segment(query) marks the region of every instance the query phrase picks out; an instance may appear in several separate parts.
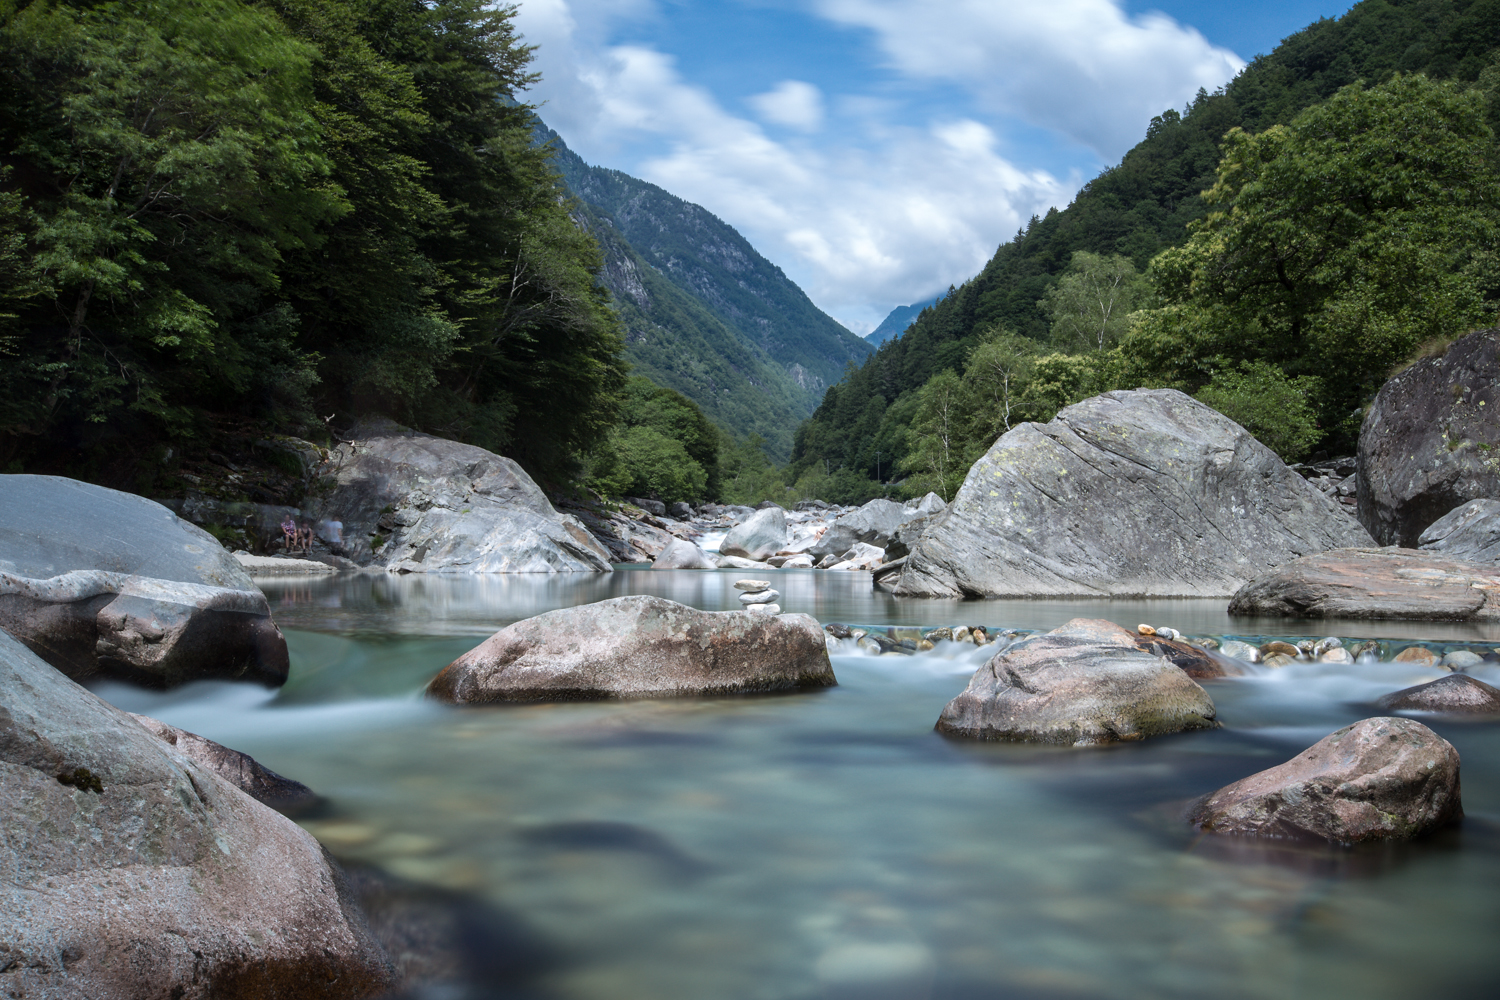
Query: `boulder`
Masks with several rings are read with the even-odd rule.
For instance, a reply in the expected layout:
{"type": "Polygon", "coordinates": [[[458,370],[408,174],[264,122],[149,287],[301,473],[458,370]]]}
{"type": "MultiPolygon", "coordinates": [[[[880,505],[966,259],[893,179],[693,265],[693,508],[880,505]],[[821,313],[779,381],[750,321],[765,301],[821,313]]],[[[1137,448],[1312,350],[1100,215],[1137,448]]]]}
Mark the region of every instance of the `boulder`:
{"type": "Polygon", "coordinates": [[[657,597],[631,596],[553,611],[510,625],[445,668],[428,686],[429,696],[454,703],[560,701],[593,699],[731,695],[828,687],[836,683],[820,627],[811,616],[796,614],[779,616],[745,612],[705,612],[657,597]]]}
{"type": "Polygon", "coordinates": [[[1189,812],[1193,825],[1206,832],[1292,839],[1319,839],[1345,844],[1373,841],[1410,839],[1462,817],[1458,753],[1451,745],[1421,723],[1409,719],[1384,717],[1363,720],[1329,735],[1288,762],[1233,783],[1204,798],[1189,812]]]}
{"type": "Polygon", "coordinates": [[[813,568],[814,563],[811,557],[804,553],[787,557],[785,561],[781,564],[781,569],[808,569],[813,568]]]}
{"type": "Polygon", "coordinates": [[[254,555],[247,552],[235,552],[234,557],[251,577],[312,576],[330,575],[338,571],[333,565],[320,561],[309,559],[254,555]]]}
{"type": "Polygon", "coordinates": [[[1472,500],[1454,509],[1427,527],[1418,538],[1418,550],[1442,557],[1473,563],[1488,564],[1500,564],[1500,500],[1484,498],[1472,500]]]}
{"type": "Polygon", "coordinates": [[[696,516],[690,504],[682,501],[678,501],[669,505],[668,512],[670,516],[679,520],[689,520],[696,516]]]}
{"type": "Polygon", "coordinates": [[[0,995],[103,1000],[160,997],[206,1000],[225,997],[354,998],[382,995],[393,983],[392,971],[355,905],[341,873],[311,835],[47,665],[10,636],[0,633],[0,789],[5,802],[5,878],[0,879],[0,995]]]}
{"type": "Polygon", "coordinates": [[[578,519],[558,512],[522,468],[513,461],[477,447],[409,430],[384,419],[360,422],[350,433],[352,440],[337,447],[322,473],[332,484],[331,493],[316,503],[316,517],[343,522],[346,553],[355,561],[399,572],[452,573],[523,573],[606,572],[611,569],[609,554],[578,519]]]}
{"type": "Polygon", "coordinates": [[[780,507],[773,504],[755,512],[731,529],[720,543],[719,550],[721,555],[761,561],[785,548],[788,541],[786,512],[780,507]]]}
{"type": "Polygon", "coordinates": [[[704,551],[691,541],[673,538],[665,547],[656,558],[653,565],[654,569],[715,569],[717,564],[704,551]]]}
{"type": "Polygon", "coordinates": [[[806,550],[813,556],[820,559],[829,555],[838,555],[862,542],[883,549],[897,530],[905,523],[917,517],[926,516],[923,512],[889,500],[874,499],[857,509],[834,520],[818,541],[806,550]]]}
{"type": "Polygon", "coordinates": [[[1416,550],[1389,547],[1341,549],[1303,557],[1245,583],[1233,597],[1228,608],[1230,615],[1265,615],[1316,618],[1398,619],[1475,621],[1500,619],[1500,566],[1483,566],[1435,557],[1416,550]]]}
{"type": "Polygon", "coordinates": [[[727,568],[747,570],[766,570],[778,568],[768,563],[735,556],[719,556],[716,560],[716,568],[727,568]]]}
{"type": "Polygon", "coordinates": [[[1168,659],[1140,649],[1136,634],[1108,621],[1075,619],[1053,631],[1025,638],[998,653],[974,674],[964,692],[946,705],[936,726],[942,732],[977,739],[1024,741],[1084,745],[1139,739],[1176,732],[1217,727],[1215,707],[1207,692],[1168,659]]]}
{"type": "Polygon", "coordinates": [[[912,549],[896,594],[928,597],[1229,596],[1246,580],[1299,556],[1341,546],[1368,544],[1368,537],[1335,504],[1235,422],[1178,391],[1142,390],[1108,392],[1063,409],[1050,424],[1024,423],[1009,431],[972,467],[953,503],[935,517],[912,549]]]}
{"type": "Polygon", "coordinates": [[[283,776],[265,767],[248,755],[150,717],[131,713],[132,717],[151,734],[260,802],[282,812],[295,812],[305,810],[320,803],[320,797],[305,785],[283,776]]]}
{"type": "Polygon", "coordinates": [[[1227,676],[1240,676],[1243,672],[1211,656],[1204,650],[1181,640],[1168,639],[1158,635],[1136,635],[1135,640],[1138,647],[1151,655],[1165,658],[1195,680],[1221,678],[1227,676]]]}
{"type": "Polygon", "coordinates": [[[667,505],[661,501],[643,498],[629,497],[623,497],[625,501],[645,511],[658,517],[667,516],[667,505]]]}
{"type": "Polygon", "coordinates": [[[852,547],[838,556],[838,561],[829,568],[833,570],[870,570],[880,566],[884,560],[886,553],[884,549],[865,543],[855,543],[852,547]]]}
{"type": "Polygon", "coordinates": [[[1488,715],[1500,714],[1500,690],[1473,677],[1458,672],[1436,680],[1397,691],[1380,698],[1375,705],[1385,711],[1412,711],[1457,714],[1488,715]]]}
{"type": "Polygon", "coordinates": [[[936,492],[929,492],[922,497],[910,500],[905,503],[906,509],[913,512],[917,516],[929,516],[946,509],[947,504],[936,492]]]}
{"type": "Polygon", "coordinates": [[[239,563],[211,535],[149,499],[59,477],[0,475],[0,626],[54,666],[76,680],[105,676],[154,687],[169,687],[199,679],[243,679],[274,686],[286,681],[289,662],[285,640],[271,618],[269,604],[239,563]]]}
{"type": "Polygon", "coordinates": [[[1494,410],[1500,403],[1500,327],[1475,332],[1453,343],[1442,356],[1421,359],[1390,379],[1379,391],[1361,426],[1358,450],[1358,517],[1378,544],[1416,547],[1424,531],[1441,517],[1472,499],[1500,497],[1500,425],[1494,410]]]}

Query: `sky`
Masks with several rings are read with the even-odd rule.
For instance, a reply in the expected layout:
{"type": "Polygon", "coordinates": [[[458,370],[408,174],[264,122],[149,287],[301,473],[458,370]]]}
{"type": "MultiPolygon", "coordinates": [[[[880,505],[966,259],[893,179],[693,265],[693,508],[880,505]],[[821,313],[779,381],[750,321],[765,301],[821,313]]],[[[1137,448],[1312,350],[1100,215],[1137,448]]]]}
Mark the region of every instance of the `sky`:
{"type": "Polygon", "coordinates": [[[1252,58],[1319,17],[1339,17],[1351,4],[1345,0],[1263,0],[1259,3],[1111,0],[521,0],[517,22],[543,80],[527,94],[543,118],[585,160],[648,180],[724,219],[806,291],[818,306],[858,334],[869,333],[894,306],[921,301],[969,278],[1033,215],[1066,206],[1081,186],[1140,140],[1151,117],[1225,84],[1252,58]]]}

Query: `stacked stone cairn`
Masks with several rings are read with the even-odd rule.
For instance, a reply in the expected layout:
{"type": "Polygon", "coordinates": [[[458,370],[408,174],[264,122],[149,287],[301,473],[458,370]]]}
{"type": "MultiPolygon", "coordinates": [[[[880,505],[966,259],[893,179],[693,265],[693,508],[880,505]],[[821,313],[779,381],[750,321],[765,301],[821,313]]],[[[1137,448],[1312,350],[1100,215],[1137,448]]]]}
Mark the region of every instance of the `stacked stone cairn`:
{"type": "Polygon", "coordinates": [[[780,614],[781,608],[777,602],[781,596],[778,590],[772,589],[769,581],[745,579],[734,582],[733,587],[740,592],[739,599],[746,611],[775,615],[780,614]]]}

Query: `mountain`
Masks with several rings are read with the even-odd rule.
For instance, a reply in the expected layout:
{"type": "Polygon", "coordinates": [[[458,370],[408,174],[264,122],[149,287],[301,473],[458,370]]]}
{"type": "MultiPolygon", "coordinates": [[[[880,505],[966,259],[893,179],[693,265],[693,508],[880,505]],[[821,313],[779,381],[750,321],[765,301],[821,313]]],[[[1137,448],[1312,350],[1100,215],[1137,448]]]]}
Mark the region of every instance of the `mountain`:
{"type": "Polygon", "coordinates": [[[939,295],[931,300],[904,306],[899,306],[892,310],[876,329],[865,336],[866,341],[876,347],[890,339],[899,337],[919,316],[927,308],[936,304],[943,297],[939,295]]]}
{"type": "Polygon", "coordinates": [[[817,308],[799,287],[730,226],[700,206],[677,197],[659,187],[619,171],[589,165],[569,149],[556,133],[541,125],[537,133],[554,148],[553,161],[571,192],[608,222],[646,265],[703,305],[719,321],[777,365],[801,391],[799,417],[812,412],[826,387],[841,378],[848,363],[863,361],[873,347],[817,308]]]}
{"type": "MultiPolygon", "coordinates": [[[[1170,109],[1151,121],[1142,142],[1084,187],[1066,209],[1034,218],[995,254],[982,271],[920,315],[901,337],[886,340],[872,357],[828,392],[816,413],[798,429],[794,460],[801,469],[819,461],[874,476],[878,460],[889,466],[893,453],[904,454],[913,393],[939,371],[961,368],[981,329],[1000,325],[1042,341],[1050,326],[1037,304],[1078,250],[1127,256],[1142,270],[1157,253],[1187,239],[1186,224],[1207,212],[1199,193],[1213,184],[1223,136],[1235,126],[1254,132],[1291,120],[1296,114],[1357,80],[1374,85],[1401,71],[1473,83],[1489,68],[1486,80],[1500,71],[1495,50],[1500,44],[1500,4],[1493,0],[1362,0],[1338,20],[1322,19],[1283,40],[1271,53],[1257,57],[1233,80],[1214,95],[1201,91],[1182,113],[1170,109]]],[[[1500,125],[1500,99],[1491,98],[1491,125],[1500,125]]]]}

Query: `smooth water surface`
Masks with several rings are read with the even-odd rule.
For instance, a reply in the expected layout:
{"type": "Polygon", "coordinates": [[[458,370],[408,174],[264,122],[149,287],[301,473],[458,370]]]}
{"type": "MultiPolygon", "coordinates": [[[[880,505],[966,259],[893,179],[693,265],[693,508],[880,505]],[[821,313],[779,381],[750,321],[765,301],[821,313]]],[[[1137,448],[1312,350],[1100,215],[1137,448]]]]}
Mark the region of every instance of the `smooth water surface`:
{"type": "MultiPolygon", "coordinates": [[[[1186,801],[1292,756],[1342,725],[1373,714],[1372,699],[1439,674],[1419,667],[1302,665],[1207,684],[1225,728],[1101,749],[953,742],[932,731],[938,713],[988,654],[947,644],[919,656],[835,655],[839,687],[820,693],[751,698],[458,708],[423,702],[419,691],[435,672],[502,625],[549,609],[632,593],[653,593],[712,611],[737,606],[731,582],[749,573],[622,570],[606,576],[454,578],[359,576],[265,585],[293,652],[293,679],[281,693],[217,683],[156,695],[109,687],[106,697],[242,750],[330,798],[329,811],[305,822],[339,858],[378,865],[404,879],[470,894],[509,916],[538,956],[526,982],[484,982],[481,995],[549,996],[565,1000],[790,1000],[794,998],[1485,997],[1500,986],[1500,730],[1495,723],[1426,721],[1457,746],[1463,758],[1464,825],[1416,845],[1352,851],[1198,838],[1179,819],[1186,801]]],[[[1227,619],[1221,601],[946,602],[899,600],[871,589],[868,574],[773,572],[784,610],[867,624],[1051,628],[1077,615],[1172,626],[1188,633],[1435,639],[1435,649],[1500,639],[1474,626],[1409,623],[1307,623],[1227,619]]]]}

